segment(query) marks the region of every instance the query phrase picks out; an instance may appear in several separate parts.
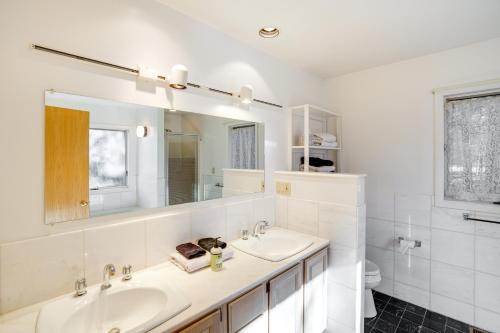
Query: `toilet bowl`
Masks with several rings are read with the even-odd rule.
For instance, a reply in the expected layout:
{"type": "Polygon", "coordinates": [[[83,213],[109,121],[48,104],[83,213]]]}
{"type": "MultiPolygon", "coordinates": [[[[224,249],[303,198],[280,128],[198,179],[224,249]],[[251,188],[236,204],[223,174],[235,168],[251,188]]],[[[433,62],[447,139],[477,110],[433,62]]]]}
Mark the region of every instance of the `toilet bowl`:
{"type": "Polygon", "coordinates": [[[374,302],[372,291],[372,289],[376,287],[380,284],[381,280],[380,270],[378,266],[374,263],[368,260],[365,260],[365,318],[369,318],[376,317],[377,313],[374,302]]]}

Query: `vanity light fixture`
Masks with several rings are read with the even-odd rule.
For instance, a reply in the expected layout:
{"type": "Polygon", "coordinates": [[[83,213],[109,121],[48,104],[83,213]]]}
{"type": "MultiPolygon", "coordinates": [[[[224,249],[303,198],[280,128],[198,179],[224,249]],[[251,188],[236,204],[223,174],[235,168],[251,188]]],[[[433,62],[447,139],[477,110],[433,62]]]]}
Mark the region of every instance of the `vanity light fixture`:
{"type": "Polygon", "coordinates": [[[252,86],[247,84],[247,85],[242,86],[240,89],[239,97],[241,101],[241,103],[246,104],[251,104],[253,99],[253,88],[252,86]]]}
{"type": "Polygon", "coordinates": [[[170,87],[176,89],[187,89],[188,70],[184,65],[180,64],[177,64],[172,67],[171,72],[169,78],[168,77],[170,87]]]}
{"type": "Polygon", "coordinates": [[[279,34],[280,33],[278,28],[273,26],[268,26],[261,28],[259,31],[259,35],[264,38],[274,38],[278,36],[279,34]]]}
{"type": "Polygon", "coordinates": [[[146,137],[148,133],[148,130],[146,126],[140,126],[142,125],[138,126],[137,125],[136,132],[137,137],[141,138],[142,137],[146,137]]]}

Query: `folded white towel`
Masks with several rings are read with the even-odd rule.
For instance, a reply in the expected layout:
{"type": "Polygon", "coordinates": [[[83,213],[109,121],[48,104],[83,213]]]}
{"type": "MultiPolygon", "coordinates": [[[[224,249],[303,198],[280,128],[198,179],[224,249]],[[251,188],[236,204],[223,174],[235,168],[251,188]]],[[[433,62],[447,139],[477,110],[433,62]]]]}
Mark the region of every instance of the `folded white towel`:
{"type": "Polygon", "coordinates": [[[338,143],[336,142],[325,142],[327,141],[319,142],[313,141],[312,144],[312,146],[317,147],[322,147],[333,148],[338,147],[338,143]]]}
{"type": "MultiPolygon", "coordinates": [[[[207,254],[201,257],[190,259],[185,258],[183,255],[177,252],[171,254],[171,261],[175,264],[180,268],[188,272],[193,272],[202,268],[206,267],[210,265],[210,253],[207,252],[207,254]]],[[[233,257],[234,255],[234,251],[231,247],[227,247],[222,250],[222,260],[225,261],[233,257]]]]}
{"type": "Polygon", "coordinates": [[[313,133],[311,137],[313,140],[317,140],[329,142],[336,142],[337,140],[336,136],[332,134],[328,133],[313,133]]]}
{"type": "MultiPolygon", "coordinates": [[[[312,172],[326,172],[326,173],[330,172],[334,172],[336,171],[336,167],[334,166],[325,166],[319,167],[309,166],[309,171],[312,172]]],[[[304,166],[302,163],[299,167],[299,171],[304,171],[304,166]]]]}

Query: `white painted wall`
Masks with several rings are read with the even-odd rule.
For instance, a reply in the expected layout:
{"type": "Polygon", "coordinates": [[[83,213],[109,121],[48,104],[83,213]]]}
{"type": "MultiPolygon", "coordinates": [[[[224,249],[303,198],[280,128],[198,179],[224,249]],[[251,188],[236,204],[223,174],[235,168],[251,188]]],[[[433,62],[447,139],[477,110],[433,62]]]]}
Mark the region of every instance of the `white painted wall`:
{"type": "Polygon", "coordinates": [[[462,222],[459,210],[433,209],[433,89],[440,87],[500,77],[500,38],[489,41],[330,79],[327,83],[331,105],[343,115],[343,144],[342,169],[350,172],[367,174],[366,192],[367,200],[367,258],[376,262],[382,270],[383,280],[379,290],[495,332],[500,331],[500,292],[500,273],[492,263],[500,261],[500,225],[462,222]],[[424,246],[403,257],[394,251],[394,238],[400,235],[421,239],[424,246]]]}
{"type": "Polygon", "coordinates": [[[139,83],[127,74],[30,49],[30,43],[36,43],[127,66],[148,65],[166,74],[174,63],[184,63],[190,70],[190,80],[225,90],[237,91],[241,85],[249,83],[254,86],[255,97],[287,105],[310,102],[324,105],[325,93],[322,80],[274,59],[200,23],[194,21],[152,0],[126,0],[122,1],[102,0],[50,0],[41,2],[32,0],[6,0],[1,3],[0,18],[0,70],[2,74],[0,106],[0,150],[2,154],[0,181],[0,243],[40,236],[91,225],[102,220],[81,223],[65,223],[52,227],[43,225],[43,119],[44,91],[51,88],[63,92],[160,107],[170,107],[234,118],[266,122],[266,170],[269,184],[272,171],[286,168],[286,124],[283,110],[254,105],[249,109],[241,109],[225,98],[197,94],[190,91],[181,92],[139,83]]]}

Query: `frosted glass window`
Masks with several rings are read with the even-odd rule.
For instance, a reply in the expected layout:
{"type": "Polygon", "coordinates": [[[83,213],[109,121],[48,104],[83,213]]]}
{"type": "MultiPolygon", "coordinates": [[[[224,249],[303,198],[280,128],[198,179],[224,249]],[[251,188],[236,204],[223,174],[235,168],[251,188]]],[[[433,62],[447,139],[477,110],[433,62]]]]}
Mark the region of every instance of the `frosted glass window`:
{"type": "Polygon", "coordinates": [[[479,97],[453,100],[446,100],[445,105],[445,178],[444,191],[445,199],[471,202],[488,203],[500,201],[500,95],[479,97]]]}
{"type": "Polygon", "coordinates": [[[99,129],[90,129],[89,141],[90,183],[90,189],[95,190],[101,188],[107,188],[127,185],[127,135],[126,131],[121,130],[99,129]]]}
{"type": "Polygon", "coordinates": [[[230,139],[231,147],[230,145],[231,159],[231,167],[235,169],[256,169],[256,130],[255,125],[249,125],[247,126],[238,126],[230,128],[230,139]]]}

